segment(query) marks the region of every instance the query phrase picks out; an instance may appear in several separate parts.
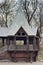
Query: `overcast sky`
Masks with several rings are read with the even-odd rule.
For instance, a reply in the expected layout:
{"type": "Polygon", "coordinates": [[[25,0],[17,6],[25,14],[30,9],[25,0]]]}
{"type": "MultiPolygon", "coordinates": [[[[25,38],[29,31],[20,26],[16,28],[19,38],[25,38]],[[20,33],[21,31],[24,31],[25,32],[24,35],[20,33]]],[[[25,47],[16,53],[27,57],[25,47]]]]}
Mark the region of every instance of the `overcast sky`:
{"type": "Polygon", "coordinates": [[[4,2],[6,0],[0,0],[0,3],[4,2]]]}

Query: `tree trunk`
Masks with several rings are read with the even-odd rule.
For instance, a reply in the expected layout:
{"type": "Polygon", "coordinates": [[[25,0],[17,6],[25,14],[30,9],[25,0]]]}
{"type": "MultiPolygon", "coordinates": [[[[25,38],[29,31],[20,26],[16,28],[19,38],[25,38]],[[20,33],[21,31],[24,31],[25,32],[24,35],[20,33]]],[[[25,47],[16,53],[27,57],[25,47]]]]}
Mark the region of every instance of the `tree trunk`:
{"type": "Polygon", "coordinates": [[[5,23],[6,27],[8,27],[7,24],[7,12],[6,15],[6,22],[5,23]]]}

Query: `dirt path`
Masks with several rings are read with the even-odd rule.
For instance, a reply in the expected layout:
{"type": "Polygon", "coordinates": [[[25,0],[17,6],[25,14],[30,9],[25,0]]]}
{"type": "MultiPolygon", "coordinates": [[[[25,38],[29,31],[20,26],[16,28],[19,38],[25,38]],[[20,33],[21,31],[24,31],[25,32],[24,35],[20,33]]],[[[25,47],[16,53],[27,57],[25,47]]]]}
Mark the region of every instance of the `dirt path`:
{"type": "Polygon", "coordinates": [[[8,62],[0,62],[0,65],[43,65],[43,62],[36,62],[30,63],[20,62],[16,63],[8,62]]]}

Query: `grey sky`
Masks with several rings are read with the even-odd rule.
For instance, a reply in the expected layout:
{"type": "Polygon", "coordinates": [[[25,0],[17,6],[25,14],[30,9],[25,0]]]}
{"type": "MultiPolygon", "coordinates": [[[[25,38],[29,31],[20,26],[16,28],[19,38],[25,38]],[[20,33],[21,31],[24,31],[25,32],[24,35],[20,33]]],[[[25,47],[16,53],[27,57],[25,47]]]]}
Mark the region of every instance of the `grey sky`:
{"type": "Polygon", "coordinates": [[[0,3],[4,2],[6,0],[0,0],[0,3]]]}

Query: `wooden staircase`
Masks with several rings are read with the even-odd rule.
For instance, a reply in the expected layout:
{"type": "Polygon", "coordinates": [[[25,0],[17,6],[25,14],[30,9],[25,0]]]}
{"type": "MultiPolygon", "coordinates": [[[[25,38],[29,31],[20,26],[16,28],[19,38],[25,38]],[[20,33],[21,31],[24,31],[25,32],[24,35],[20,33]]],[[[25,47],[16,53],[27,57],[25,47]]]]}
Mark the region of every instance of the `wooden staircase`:
{"type": "Polygon", "coordinates": [[[5,47],[0,48],[0,60],[5,59],[6,58],[7,50],[7,46],[3,46],[5,47]]]}
{"type": "Polygon", "coordinates": [[[1,48],[0,49],[0,54],[2,54],[6,52],[7,50],[7,45],[1,48]]]}

